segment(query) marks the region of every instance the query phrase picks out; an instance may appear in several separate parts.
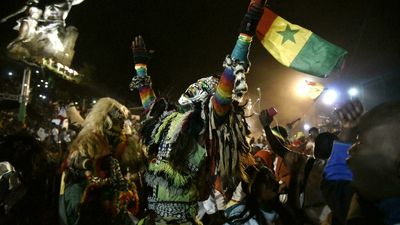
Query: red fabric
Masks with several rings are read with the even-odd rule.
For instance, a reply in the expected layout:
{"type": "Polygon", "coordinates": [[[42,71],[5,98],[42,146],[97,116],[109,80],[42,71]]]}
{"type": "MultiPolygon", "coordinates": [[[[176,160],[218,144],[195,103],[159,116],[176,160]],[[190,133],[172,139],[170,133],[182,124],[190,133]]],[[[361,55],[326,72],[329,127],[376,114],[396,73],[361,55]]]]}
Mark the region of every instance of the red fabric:
{"type": "Polygon", "coordinates": [[[280,157],[276,155],[273,157],[273,153],[267,150],[259,150],[254,156],[254,157],[258,157],[263,160],[263,161],[265,165],[266,166],[272,170],[273,170],[278,181],[282,180],[287,186],[289,186],[290,178],[290,174],[288,169],[284,163],[284,160],[280,157]],[[276,156],[277,158],[277,164],[275,170],[274,170],[273,159],[275,159],[276,156]]]}
{"type": "Polygon", "coordinates": [[[261,150],[257,152],[254,156],[255,157],[259,157],[264,162],[265,166],[266,166],[271,169],[273,170],[273,167],[272,154],[274,154],[267,150],[261,150]]]}
{"type": "Polygon", "coordinates": [[[264,12],[258,24],[256,34],[259,39],[262,40],[269,30],[272,24],[275,20],[277,16],[276,14],[269,9],[265,7],[264,8],[264,12]]]}

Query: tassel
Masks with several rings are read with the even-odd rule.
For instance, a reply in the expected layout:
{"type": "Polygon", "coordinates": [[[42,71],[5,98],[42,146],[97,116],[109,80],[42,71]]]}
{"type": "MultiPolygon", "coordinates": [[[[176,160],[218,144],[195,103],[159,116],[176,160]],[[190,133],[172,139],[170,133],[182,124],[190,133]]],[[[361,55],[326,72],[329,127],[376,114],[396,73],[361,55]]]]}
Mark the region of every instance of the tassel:
{"type": "Polygon", "coordinates": [[[221,134],[219,130],[217,130],[218,145],[219,151],[219,160],[218,171],[224,170],[223,169],[223,146],[221,138],[221,134]]]}

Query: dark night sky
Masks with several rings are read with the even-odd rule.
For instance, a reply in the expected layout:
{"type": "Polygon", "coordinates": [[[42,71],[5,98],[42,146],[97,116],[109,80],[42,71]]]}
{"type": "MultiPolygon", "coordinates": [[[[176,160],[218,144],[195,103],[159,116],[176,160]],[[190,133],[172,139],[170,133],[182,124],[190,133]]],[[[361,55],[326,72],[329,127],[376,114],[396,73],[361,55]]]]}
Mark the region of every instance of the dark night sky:
{"type": "MultiPolygon", "coordinates": [[[[110,95],[131,105],[139,104],[137,93],[128,91],[128,87],[133,71],[133,65],[130,47],[130,42],[135,35],[142,34],[145,39],[147,47],[156,51],[149,67],[149,72],[153,79],[154,88],[161,94],[176,99],[186,86],[201,77],[222,71],[221,64],[226,54],[230,53],[236,39],[238,26],[248,4],[248,0],[203,0],[199,1],[145,0],[87,0],[81,4],[73,7],[67,19],[67,24],[76,26],[80,33],[75,49],[76,52],[72,67],[78,68],[85,63],[93,65],[96,69],[93,86],[98,90],[100,96],[110,95]]],[[[328,79],[317,79],[281,66],[255,39],[250,57],[253,66],[248,78],[251,97],[255,98],[257,86],[262,88],[262,107],[275,106],[279,111],[278,117],[280,121],[287,122],[306,113],[313,104],[311,100],[301,99],[293,93],[295,82],[303,78],[318,81],[328,85],[337,85],[348,86],[359,83],[374,76],[388,74],[399,74],[400,62],[400,31],[399,0],[338,0],[334,1],[314,0],[270,0],[268,4],[271,9],[284,18],[293,23],[298,24],[313,31],[320,36],[348,50],[349,54],[345,70],[334,74],[328,79]]],[[[1,31],[0,43],[2,48],[18,34],[11,29],[15,22],[11,21],[0,25],[1,31]]],[[[3,0],[1,4],[1,17],[16,10],[24,1],[3,0]]]]}

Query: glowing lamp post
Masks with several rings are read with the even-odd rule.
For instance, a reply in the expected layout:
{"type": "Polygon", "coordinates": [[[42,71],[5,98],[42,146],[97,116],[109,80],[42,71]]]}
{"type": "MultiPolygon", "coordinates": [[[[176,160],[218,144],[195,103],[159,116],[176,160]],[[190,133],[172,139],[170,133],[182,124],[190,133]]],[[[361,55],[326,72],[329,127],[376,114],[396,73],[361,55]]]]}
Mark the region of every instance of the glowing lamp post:
{"type": "Polygon", "coordinates": [[[358,96],[359,92],[357,88],[353,87],[348,90],[348,95],[349,95],[351,99],[357,96],[358,96]]]}
{"type": "Polygon", "coordinates": [[[327,105],[331,105],[335,103],[338,97],[338,95],[337,91],[336,91],[332,89],[328,89],[324,94],[322,99],[323,103],[327,105]]]}
{"type": "Polygon", "coordinates": [[[310,88],[309,87],[305,81],[303,79],[297,86],[297,94],[300,96],[306,96],[310,88]]]}

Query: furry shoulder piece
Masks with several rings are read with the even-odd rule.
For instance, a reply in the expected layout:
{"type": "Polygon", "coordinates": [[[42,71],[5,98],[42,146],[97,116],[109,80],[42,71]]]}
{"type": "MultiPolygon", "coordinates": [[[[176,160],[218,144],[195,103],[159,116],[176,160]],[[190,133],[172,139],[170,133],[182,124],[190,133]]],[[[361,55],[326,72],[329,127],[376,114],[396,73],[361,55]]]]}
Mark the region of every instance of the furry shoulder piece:
{"type": "Polygon", "coordinates": [[[86,132],[85,135],[80,134],[74,141],[71,146],[70,149],[70,156],[73,155],[78,155],[81,157],[83,157],[94,160],[103,157],[112,153],[107,140],[100,132],[86,132]]]}
{"type": "MultiPolygon", "coordinates": [[[[77,158],[84,159],[89,159],[94,161],[108,155],[113,155],[120,162],[122,167],[127,168],[129,167],[130,171],[141,171],[144,166],[144,162],[146,157],[143,150],[139,140],[131,136],[123,136],[120,142],[115,149],[111,149],[105,137],[95,132],[93,132],[86,135],[80,136],[74,141],[70,149],[70,156],[68,157],[68,161],[73,160],[77,160],[77,158]]],[[[72,164],[69,161],[68,164],[72,164]]]]}
{"type": "Polygon", "coordinates": [[[117,147],[114,153],[115,158],[119,160],[121,167],[125,168],[129,168],[129,171],[134,172],[139,172],[144,170],[145,168],[146,157],[142,144],[141,144],[139,139],[131,135],[127,135],[123,139],[117,147]]]}
{"type": "Polygon", "coordinates": [[[171,113],[175,111],[175,107],[167,102],[168,101],[162,98],[161,98],[156,100],[155,101],[147,112],[146,114],[146,118],[142,123],[142,127],[140,131],[140,133],[143,139],[143,143],[149,147],[152,143],[152,136],[154,128],[159,125],[160,121],[170,114],[171,113]]]}

